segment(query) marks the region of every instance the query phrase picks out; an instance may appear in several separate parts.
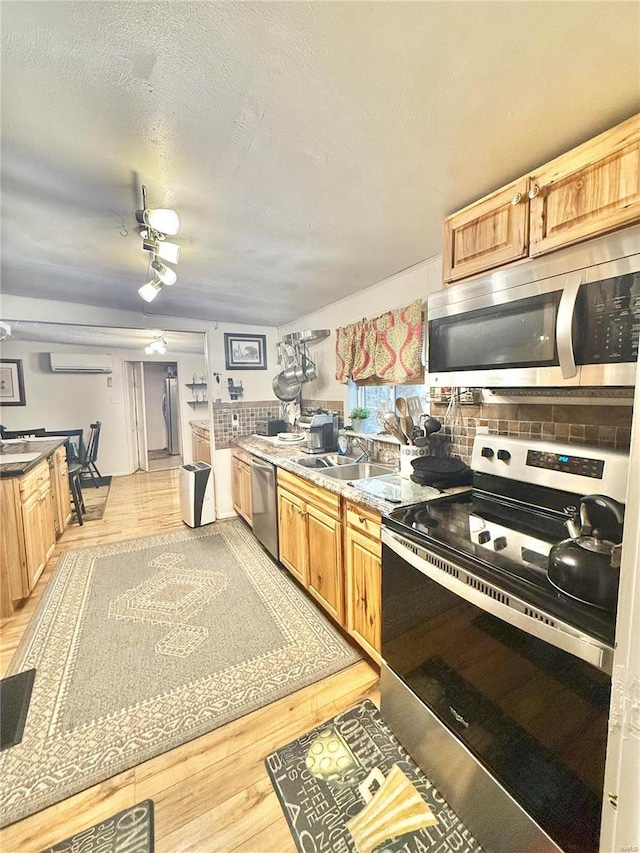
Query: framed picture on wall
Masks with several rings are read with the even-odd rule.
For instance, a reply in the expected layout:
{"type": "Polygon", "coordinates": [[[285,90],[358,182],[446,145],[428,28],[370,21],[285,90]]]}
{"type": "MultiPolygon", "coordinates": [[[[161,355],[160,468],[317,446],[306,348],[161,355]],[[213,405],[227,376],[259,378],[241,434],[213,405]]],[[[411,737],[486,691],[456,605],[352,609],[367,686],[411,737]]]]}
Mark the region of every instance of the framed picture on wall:
{"type": "Polygon", "coordinates": [[[225,363],[227,370],[267,370],[266,353],[266,335],[259,335],[224,333],[225,363]]]}
{"type": "Polygon", "coordinates": [[[22,406],[26,405],[22,361],[17,359],[0,359],[0,405],[5,406],[22,406]]]}

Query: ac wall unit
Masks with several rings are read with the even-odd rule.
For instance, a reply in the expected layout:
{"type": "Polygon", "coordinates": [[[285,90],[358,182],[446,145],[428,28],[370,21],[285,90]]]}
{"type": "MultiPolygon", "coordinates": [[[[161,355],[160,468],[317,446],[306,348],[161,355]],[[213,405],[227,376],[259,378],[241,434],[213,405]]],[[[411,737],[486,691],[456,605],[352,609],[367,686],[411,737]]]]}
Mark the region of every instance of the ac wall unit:
{"type": "Polygon", "coordinates": [[[94,353],[50,353],[50,366],[52,372],[85,373],[112,373],[112,368],[111,355],[107,354],[94,353]]]}

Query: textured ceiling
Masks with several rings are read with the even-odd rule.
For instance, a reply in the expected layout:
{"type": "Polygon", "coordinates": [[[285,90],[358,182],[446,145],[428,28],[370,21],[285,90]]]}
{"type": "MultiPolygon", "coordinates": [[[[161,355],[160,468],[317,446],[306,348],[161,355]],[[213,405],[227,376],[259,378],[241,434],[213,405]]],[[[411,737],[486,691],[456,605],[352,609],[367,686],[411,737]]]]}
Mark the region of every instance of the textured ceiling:
{"type": "Polygon", "coordinates": [[[446,214],[640,110],[640,4],[633,2],[264,2],[6,2],[2,2],[2,75],[3,289],[10,293],[169,315],[269,325],[284,324],[441,251],[441,219],[446,214]],[[173,206],[182,216],[180,278],[147,308],[135,293],[148,272],[132,215],[140,200],[140,183],[147,184],[151,206],[173,206]]]}

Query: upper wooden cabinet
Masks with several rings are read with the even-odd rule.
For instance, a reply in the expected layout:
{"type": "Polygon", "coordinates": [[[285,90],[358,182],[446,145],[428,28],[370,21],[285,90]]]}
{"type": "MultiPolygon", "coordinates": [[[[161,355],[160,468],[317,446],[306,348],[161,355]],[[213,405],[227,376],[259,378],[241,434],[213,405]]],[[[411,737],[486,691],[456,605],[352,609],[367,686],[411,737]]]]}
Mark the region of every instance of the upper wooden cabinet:
{"type": "Polygon", "coordinates": [[[554,160],[515,182],[468,206],[445,220],[443,244],[443,276],[445,285],[529,256],[540,255],[616,229],[640,219],[640,114],[554,160]]]}
{"type": "Polygon", "coordinates": [[[445,221],[443,249],[443,272],[446,282],[470,276],[489,268],[505,264],[526,256],[528,251],[528,230],[529,224],[528,197],[529,179],[521,179],[458,212],[445,221]]]}

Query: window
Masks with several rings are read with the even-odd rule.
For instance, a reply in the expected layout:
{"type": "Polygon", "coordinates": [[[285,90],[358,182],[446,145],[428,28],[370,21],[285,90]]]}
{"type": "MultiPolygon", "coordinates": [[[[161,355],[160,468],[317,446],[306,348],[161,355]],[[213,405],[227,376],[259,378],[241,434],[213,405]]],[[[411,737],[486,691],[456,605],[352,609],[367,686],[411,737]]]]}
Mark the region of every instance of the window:
{"type": "Polygon", "coordinates": [[[382,427],[378,424],[377,415],[384,403],[384,411],[396,411],[395,402],[398,397],[418,396],[423,404],[423,408],[426,412],[427,408],[424,398],[426,390],[426,385],[372,385],[356,386],[355,383],[350,383],[350,397],[351,405],[370,409],[370,417],[363,423],[363,431],[370,434],[376,434],[382,432],[382,427]]]}

